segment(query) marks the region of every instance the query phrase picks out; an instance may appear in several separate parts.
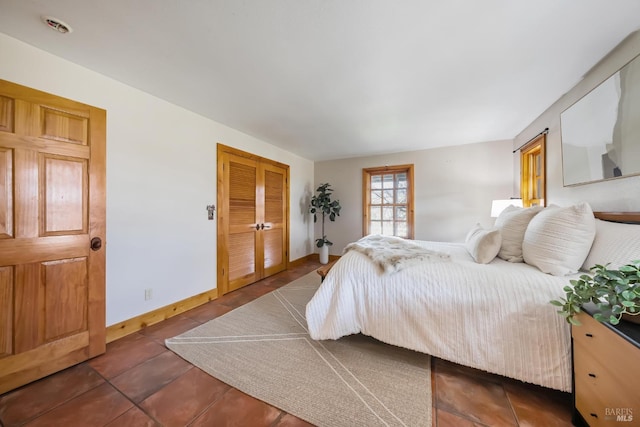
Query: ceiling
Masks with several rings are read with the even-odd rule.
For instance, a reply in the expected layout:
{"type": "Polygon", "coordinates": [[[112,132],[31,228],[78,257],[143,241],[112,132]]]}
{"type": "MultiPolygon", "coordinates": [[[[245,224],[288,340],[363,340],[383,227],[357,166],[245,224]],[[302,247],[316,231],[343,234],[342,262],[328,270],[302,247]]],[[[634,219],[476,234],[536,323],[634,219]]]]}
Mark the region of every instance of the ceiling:
{"type": "Polygon", "coordinates": [[[640,0],[275,0],[0,0],[0,32],[178,105],[311,160],[324,160],[513,138],[578,81],[595,64],[630,33],[640,28],[640,0]],[[74,32],[63,35],[44,26],[41,15],[52,15],[72,26],[74,32]]]}

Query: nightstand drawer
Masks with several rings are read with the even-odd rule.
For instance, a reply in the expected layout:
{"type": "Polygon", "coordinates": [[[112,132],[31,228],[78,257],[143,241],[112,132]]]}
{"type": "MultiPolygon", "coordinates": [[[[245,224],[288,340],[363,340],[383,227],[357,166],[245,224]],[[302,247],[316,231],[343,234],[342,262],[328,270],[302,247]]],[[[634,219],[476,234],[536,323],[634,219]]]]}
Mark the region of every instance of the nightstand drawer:
{"type": "Polygon", "coordinates": [[[572,334],[574,345],[582,345],[591,359],[598,361],[602,365],[613,367],[617,367],[621,374],[621,379],[625,382],[631,381],[630,376],[634,377],[634,381],[640,382],[640,369],[629,369],[633,366],[639,366],[640,360],[640,352],[636,347],[585,313],[579,313],[578,318],[582,324],[579,326],[572,326],[572,334]]]}
{"type": "Polygon", "coordinates": [[[579,318],[582,326],[572,326],[573,353],[574,389],[575,407],[591,427],[631,425],[640,418],[640,407],[639,403],[640,389],[640,349],[611,329],[585,313],[580,313],[579,318]],[[630,421],[627,416],[631,416],[633,421],[629,424],[623,421],[630,421]]]}
{"type": "Polygon", "coordinates": [[[611,363],[603,364],[590,357],[589,350],[581,344],[574,342],[574,366],[576,407],[591,426],[608,425],[616,421],[615,413],[616,409],[636,408],[640,394],[640,382],[634,380],[637,376],[637,370],[631,365],[619,364],[615,361],[611,363]]]}

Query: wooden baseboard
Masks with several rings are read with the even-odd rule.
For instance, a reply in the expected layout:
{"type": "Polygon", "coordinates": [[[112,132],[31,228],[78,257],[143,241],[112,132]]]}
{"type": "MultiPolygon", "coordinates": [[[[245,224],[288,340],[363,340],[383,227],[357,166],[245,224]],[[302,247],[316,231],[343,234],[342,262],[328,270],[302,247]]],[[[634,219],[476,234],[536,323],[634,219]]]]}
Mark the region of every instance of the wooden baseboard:
{"type": "Polygon", "coordinates": [[[309,254],[293,261],[289,261],[288,267],[290,268],[294,268],[299,266],[309,261],[317,260],[317,254],[309,254]]]}
{"type": "MultiPolygon", "coordinates": [[[[211,290],[143,314],[107,327],[106,336],[106,342],[109,343],[123,337],[170,318],[218,298],[218,288],[211,290]]],[[[287,263],[289,268],[294,268],[303,264],[309,261],[319,261],[319,254],[313,253],[287,263]]],[[[330,255],[329,258],[330,262],[340,258],[340,256],[330,255]]]]}
{"type": "MultiPolygon", "coordinates": [[[[317,253],[314,253],[307,255],[296,260],[290,261],[289,264],[289,268],[297,267],[298,266],[308,261],[319,262],[319,254],[317,253]]],[[[329,255],[329,262],[332,262],[340,258],[342,256],[336,255],[329,255]]]]}
{"type": "Polygon", "coordinates": [[[169,305],[157,309],[107,327],[106,338],[106,342],[109,343],[130,334],[192,309],[208,302],[214,300],[218,297],[218,289],[216,288],[169,305]]]}

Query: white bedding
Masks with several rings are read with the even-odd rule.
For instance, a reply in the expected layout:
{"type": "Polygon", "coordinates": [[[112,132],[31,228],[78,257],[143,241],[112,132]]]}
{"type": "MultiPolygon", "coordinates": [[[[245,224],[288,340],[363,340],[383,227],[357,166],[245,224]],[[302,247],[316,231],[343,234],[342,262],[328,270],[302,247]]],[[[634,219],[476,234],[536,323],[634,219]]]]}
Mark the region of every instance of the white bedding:
{"type": "Polygon", "coordinates": [[[428,249],[449,253],[452,259],[443,262],[431,262],[413,266],[392,274],[381,274],[368,257],[357,251],[349,251],[335,264],[306,308],[306,317],[311,337],[318,340],[335,339],[351,334],[362,333],[387,343],[411,349],[464,365],[562,391],[571,391],[570,327],[548,301],[564,296],[563,287],[569,283],[570,277],[557,277],[542,273],[536,268],[523,263],[510,263],[497,258],[488,264],[476,264],[462,244],[415,241],[428,249]]]}

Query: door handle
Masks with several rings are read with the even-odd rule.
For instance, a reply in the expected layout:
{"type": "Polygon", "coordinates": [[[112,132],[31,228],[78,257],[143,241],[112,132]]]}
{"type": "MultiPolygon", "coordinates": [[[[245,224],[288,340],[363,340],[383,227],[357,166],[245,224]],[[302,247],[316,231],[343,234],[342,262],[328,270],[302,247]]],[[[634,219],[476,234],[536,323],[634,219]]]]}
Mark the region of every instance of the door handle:
{"type": "Polygon", "coordinates": [[[102,246],[102,242],[100,238],[98,237],[93,237],[90,242],[90,246],[91,250],[96,251],[98,251],[102,246]]]}
{"type": "Polygon", "coordinates": [[[256,224],[255,228],[257,229],[255,230],[260,230],[260,224],[256,224]]]}

